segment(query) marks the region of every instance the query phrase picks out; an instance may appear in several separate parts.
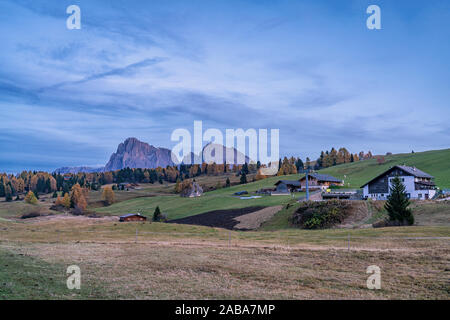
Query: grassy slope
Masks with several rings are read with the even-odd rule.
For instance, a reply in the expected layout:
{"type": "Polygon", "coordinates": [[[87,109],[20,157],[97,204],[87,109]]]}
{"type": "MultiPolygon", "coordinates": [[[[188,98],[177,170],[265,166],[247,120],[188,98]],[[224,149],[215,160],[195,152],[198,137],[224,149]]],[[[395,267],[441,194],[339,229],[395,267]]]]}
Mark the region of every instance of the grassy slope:
{"type": "Polygon", "coordinates": [[[67,276],[66,271],[67,266],[60,264],[48,263],[36,258],[32,257],[25,253],[19,253],[12,251],[0,249],[0,300],[8,299],[83,299],[104,297],[103,292],[92,283],[82,286],[81,290],[69,290],[66,285],[67,276]]]}
{"type": "Polygon", "coordinates": [[[350,187],[358,188],[370,180],[390,167],[396,165],[403,165],[414,166],[434,176],[436,184],[441,188],[450,188],[450,149],[445,149],[441,150],[437,150],[422,152],[385,156],[385,163],[381,165],[377,163],[376,159],[344,164],[320,170],[319,172],[332,175],[342,180],[346,174],[345,185],[350,182],[350,187]]]}
{"type": "MultiPolygon", "coordinates": [[[[173,219],[220,209],[228,209],[259,205],[264,206],[270,206],[284,204],[292,199],[288,196],[265,196],[259,199],[243,200],[232,196],[233,193],[245,190],[249,192],[253,192],[264,187],[273,187],[274,183],[281,179],[298,179],[300,175],[289,175],[291,176],[273,177],[251,183],[221,189],[205,193],[202,197],[194,198],[183,198],[177,195],[171,196],[162,196],[139,198],[121,202],[108,207],[94,209],[100,213],[108,213],[118,215],[139,211],[143,214],[151,216],[158,205],[162,212],[167,214],[169,219],[173,219]]],[[[297,197],[302,195],[302,193],[297,193],[297,197]]]]}

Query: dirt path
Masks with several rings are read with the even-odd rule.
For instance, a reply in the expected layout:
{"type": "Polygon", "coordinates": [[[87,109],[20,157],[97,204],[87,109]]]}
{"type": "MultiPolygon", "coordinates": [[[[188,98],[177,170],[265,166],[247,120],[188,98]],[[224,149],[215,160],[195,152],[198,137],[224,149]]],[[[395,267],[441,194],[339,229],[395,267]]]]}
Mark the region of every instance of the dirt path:
{"type": "Polygon", "coordinates": [[[269,207],[261,210],[244,215],[234,218],[234,220],[238,221],[238,224],[234,226],[235,229],[244,230],[254,230],[258,228],[265,222],[272,218],[276,213],[282,209],[281,205],[277,206],[269,207]]]}

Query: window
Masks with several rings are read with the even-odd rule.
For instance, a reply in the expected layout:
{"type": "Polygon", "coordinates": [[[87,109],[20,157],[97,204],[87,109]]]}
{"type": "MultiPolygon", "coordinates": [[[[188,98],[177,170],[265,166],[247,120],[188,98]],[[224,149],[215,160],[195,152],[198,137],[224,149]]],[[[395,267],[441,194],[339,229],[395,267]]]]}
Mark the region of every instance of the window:
{"type": "Polygon", "coordinates": [[[422,194],[420,192],[418,195],[419,200],[420,199],[422,198],[422,194]]]}

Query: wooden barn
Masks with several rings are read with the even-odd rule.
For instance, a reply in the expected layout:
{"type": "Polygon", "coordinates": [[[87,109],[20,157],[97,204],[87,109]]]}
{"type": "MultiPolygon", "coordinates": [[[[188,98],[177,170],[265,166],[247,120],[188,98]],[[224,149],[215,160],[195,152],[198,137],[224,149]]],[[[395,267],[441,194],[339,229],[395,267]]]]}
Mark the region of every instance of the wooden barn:
{"type": "Polygon", "coordinates": [[[300,182],[297,180],[280,180],[275,183],[276,189],[271,193],[272,195],[283,194],[289,194],[296,191],[300,188],[300,182]]]}
{"type": "MultiPolygon", "coordinates": [[[[343,181],[330,175],[324,174],[314,173],[312,173],[308,175],[308,186],[310,190],[317,190],[319,189],[323,191],[327,189],[331,186],[341,186],[343,185],[343,181]]],[[[301,187],[301,189],[304,190],[306,189],[306,176],[305,176],[300,179],[301,187]]]]}
{"type": "Polygon", "coordinates": [[[139,213],[130,213],[132,214],[121,215],[119,221],[122,222],[139,221],[145,221],[148,219],[144,216],[143,216],[139,213]]]}

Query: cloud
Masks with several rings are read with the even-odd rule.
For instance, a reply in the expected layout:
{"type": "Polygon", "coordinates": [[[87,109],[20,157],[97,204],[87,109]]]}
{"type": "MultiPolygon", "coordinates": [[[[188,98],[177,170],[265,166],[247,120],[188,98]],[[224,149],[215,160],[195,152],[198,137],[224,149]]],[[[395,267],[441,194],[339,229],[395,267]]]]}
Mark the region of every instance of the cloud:
{"type": "Polygon", "coordinates": [[[134,63],[128,65],[124,67],[116,68],[103,72],[84,77],[85,78],[75,81],[69,81],[63,82],[53,85],[49,87],[45,87],[38,90],[38,92],[43,92],[47,90],[51,90],[58,89],[65,86],[75,85],[82,84],[86,83],[90,81],[97,80],[113,76],[128,77],[133,75],[141,69],[160,63],[167,60],[167,59],[159,57],[154,58],[150,58],[134,63]]]}

